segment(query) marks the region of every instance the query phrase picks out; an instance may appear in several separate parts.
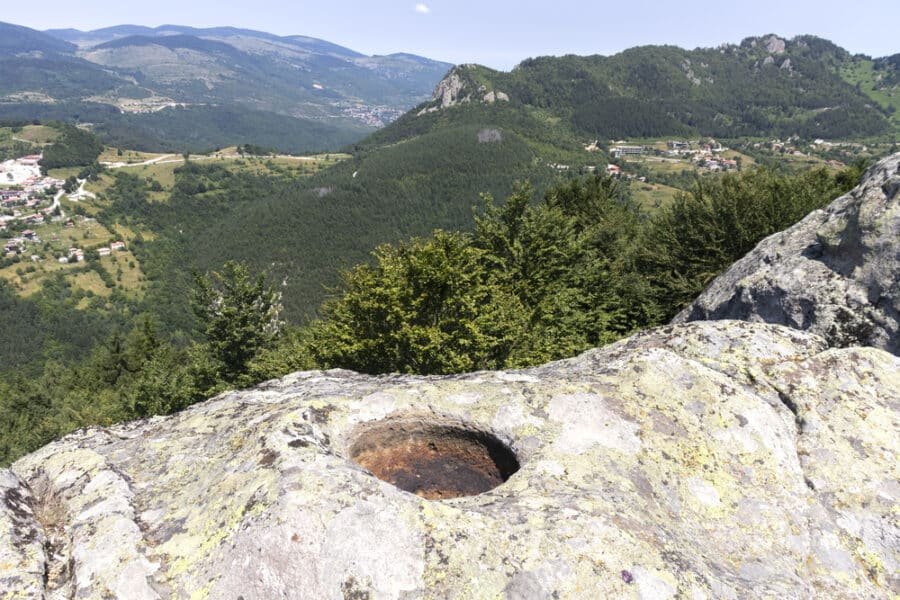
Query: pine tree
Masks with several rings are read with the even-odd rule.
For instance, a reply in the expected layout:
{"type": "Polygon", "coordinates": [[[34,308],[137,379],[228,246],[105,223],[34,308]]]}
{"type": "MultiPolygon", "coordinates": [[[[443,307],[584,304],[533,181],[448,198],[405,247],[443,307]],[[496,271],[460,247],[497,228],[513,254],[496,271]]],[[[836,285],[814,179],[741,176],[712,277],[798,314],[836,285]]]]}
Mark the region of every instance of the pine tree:
{"type": "Polygon", "coordinates": [[[198,320],[198,332],[204,339],[210,356],[221,364],[221,377],[226,381],[233,382],[245,371],[250,360],[263,348],[270,346],[280,335],[283,325],[280,315],[282,309],[280,293],[267,284],[264,274],[253,276],[246,265],[229,260],[220,271],[195,276],[195,287],[192,294],[191,306],[198,320]]]}

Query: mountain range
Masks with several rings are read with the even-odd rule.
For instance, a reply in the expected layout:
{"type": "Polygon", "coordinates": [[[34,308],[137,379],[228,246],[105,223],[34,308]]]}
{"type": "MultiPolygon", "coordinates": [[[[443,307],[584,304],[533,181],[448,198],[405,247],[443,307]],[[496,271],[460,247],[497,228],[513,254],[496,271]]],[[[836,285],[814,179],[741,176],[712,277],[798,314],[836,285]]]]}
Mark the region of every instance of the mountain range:
{"type": "Polygon", "coordinates": [[[876,58],[853,54],[824,39],[804,35],[788,40],[772,35],[744,39],[741,43],[689,50],[671,46],[639,46],[611,56],[570,56],[527,59],[509,73],[465,64],[444,80],[431,101],[428,96],[452,65],[409,54],[369,56],[323,40],[300,36],[283,36],[233,27],[197,28],[173,25],[154,27],[124,25],[84,32],[75,29],[37,30],[0,23],[0,119],[57,119],[95,123],[102,138],[113,144],[157,151],[200,150],[244,141],[289,151],[338,148],[394,121],[415,105],[426,103],[401,119],[403,125],[377,134],[366,145],[423,131],[448,119],[435,116],[436,110],[462,103],[510,105],[510,111],[547,132],[556,146],[572,137],[601,139],[668,135],[761,136],[841,138],[893,134],[900,130],[898,69],[900,55],[876,58]]]}
{"type": "MultiPolygon", "coordinates": [[[[168,25],[154,28],[126,25],[85,32],[69,29],[43,32],[0,22],[0,117],[77,120],[104,124],[107,136],[116,137],[115,130],[146,129],[144,139],[120,140],[145,149],[174,150],[178,144],[194,149],[237,142],[227,122],[236,120],[258,124],[259,128],[285,131],[280,137],[267,134],[242,140],[297,151],[302,148],[285,146],[304,127],[315,131],[320,142],[303,144],[305,150],[334,148],[387,124],[424,99],[452,65],[409,54],[370,56],[321,40],[300,36],[283,37],[261,32],[227,27],[205,29],[168,25]],[[158,112],[177,113],[177,109],[189,111],[188,118],[202,130],[219,128],[225,135],[205,135],[193,140],[168,129],[151,116],[158,112]]],[[[173,120],[184,123],[183,115],[173,120]]]]}

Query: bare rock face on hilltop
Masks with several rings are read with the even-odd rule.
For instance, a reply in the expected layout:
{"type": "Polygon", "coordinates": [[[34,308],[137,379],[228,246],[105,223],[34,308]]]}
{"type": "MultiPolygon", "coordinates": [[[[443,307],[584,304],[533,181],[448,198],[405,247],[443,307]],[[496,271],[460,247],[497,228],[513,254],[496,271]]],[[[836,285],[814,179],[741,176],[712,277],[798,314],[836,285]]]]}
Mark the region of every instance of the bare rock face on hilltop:
{"type": "Polygon", "coordinates": [[[531,370],[429,378],[405,376],[369,377],[343,371],[298,373],[251,390],[225,394],[174,416],[78,432],[25,457],[0,474],[0,598],[303,598],[326,599],[367,598],[891,598],[900,592],[898,447],[900,358],[874,348],[831,349],[816,335],[774,325],[721,320],[651,330],[603,349],[531,370]]]}
{"type": "Polygon", "coordinates": [[[476,84],[469,75],[469,70],[479,68],[474,65],[461,65],[452,69],[437,85],[433,93],[430,104],[418,112],[418,116],[454,107],[460,105],[472,103],[493,104],[499,102],[509,102],[510,98],[507,93],[497,90],[489,90],[485,84],[476,84]]]}
{"type": "Polygon", "coordinates": [[[786,49],[786,41],[773,34],[764,39],[763,41],[766,51],[772,54],[783,54],[786,49]]]}
{"type": "Polygon", "coordinates": [[[461,92],[465,86],[458,73],[454,70],[449,73],[446,77],[439,82],[432,96],[432,100],[440,101],[440,108],[446,108],[455,105],[461,98],[461,92]]]}
{"type": "Polygon", "coordinates": [[[823,210],[813,212],[793,227],[769,237],[712,283],[702,295],[676,318],[675,322],[717,319],[735,319],[773,323],[810,331],[824,337],[831,346],[842,347],[857,345],[874,346],[900,355],[900,153],[879,162],[866,173],[861,184],[823,210]]]}

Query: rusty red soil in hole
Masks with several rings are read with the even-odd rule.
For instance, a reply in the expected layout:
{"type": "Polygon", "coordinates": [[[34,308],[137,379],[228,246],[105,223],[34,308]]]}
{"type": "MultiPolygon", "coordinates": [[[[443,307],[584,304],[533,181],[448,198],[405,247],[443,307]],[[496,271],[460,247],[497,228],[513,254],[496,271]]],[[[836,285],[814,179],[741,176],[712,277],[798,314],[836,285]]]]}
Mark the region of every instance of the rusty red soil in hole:
{"type": "Polygon", "coordinates": [[[492,434],[476,429],[418,421],[401,421],[391,420],[371,426],[359,436],[351,449],[352,458],[379,478],[407,491],[428,499],[445,499],[479,494],[499,486],[520,468],[513,451],[492,434]]]}

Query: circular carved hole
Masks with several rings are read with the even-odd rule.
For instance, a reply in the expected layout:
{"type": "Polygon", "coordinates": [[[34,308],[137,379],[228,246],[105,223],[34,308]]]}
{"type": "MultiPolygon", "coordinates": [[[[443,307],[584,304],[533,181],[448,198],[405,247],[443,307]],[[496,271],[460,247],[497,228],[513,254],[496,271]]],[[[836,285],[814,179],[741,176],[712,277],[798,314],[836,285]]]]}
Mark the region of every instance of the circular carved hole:
{"type": "Polygon", "coordinates": [[[351,458],[380,479],[406,491],[428,499],[446,499],[480,494],[500,485],[519,469],[519,463],[513,451],[499,439],[490,433],[453,420],[442,422],[411,418],[394,418],[363,426],[349,450],[351,458]]]}

